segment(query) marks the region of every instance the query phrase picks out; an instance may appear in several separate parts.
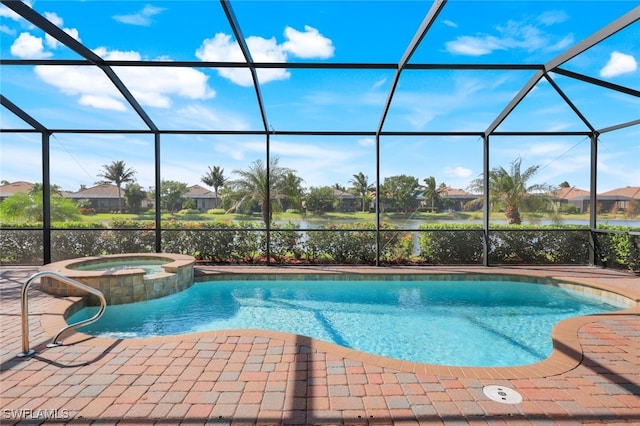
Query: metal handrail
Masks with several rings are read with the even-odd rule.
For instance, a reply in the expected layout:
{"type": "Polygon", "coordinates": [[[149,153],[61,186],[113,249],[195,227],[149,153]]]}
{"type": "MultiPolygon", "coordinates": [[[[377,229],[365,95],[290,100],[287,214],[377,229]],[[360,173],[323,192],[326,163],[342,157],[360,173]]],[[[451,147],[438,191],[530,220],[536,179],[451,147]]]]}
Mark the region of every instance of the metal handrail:
{"type": "Polygon", "coordinates": [[[100,310],[92,317],[67,326],[61,329],[54,337],[48,347],[58,346],[63,344],[58,340],[61,334],[70,329],[90,324],[98,320],[103,314],[106,308],[106,300],[102,292],[92,287],[55,272],[47,271],[43,271],[32,275],[28,279],[23,286],[21,294],[21,308],[22,330],[22,352],[16,355],[20,357],[32,356],[36,352],[29,349],[28,300],[28,290],[33,281],[41,277],[49,277],[54,278],[64,283],[88,292],[98,297],[100,301],[100,310]]]}

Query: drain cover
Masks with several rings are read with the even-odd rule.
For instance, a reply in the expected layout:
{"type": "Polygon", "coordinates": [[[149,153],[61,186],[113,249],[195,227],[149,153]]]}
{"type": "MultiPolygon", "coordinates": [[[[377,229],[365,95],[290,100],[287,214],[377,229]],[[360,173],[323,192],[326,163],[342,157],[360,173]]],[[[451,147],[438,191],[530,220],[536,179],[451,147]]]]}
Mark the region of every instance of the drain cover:
{"type": "Polygon", "coordinates": [[[498,402],[506,404],[518,404],[522,402],[523,398],[519,393],[514,390],[507,387],[495,385],[484,386],[483,390],[484,394],[492,400],[498,402]]]}

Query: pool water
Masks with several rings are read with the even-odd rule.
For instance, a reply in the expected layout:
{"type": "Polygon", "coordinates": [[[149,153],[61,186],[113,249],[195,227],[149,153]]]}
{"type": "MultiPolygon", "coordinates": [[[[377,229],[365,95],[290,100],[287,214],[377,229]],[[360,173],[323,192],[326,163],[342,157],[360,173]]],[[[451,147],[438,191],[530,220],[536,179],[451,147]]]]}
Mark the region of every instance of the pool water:
{"type": "Polygon", "coordinates": [[[160,273],[164,272],[162,265],[172,262],[171,260],[163,259],[150,259],[142,260],[137,259],[133,260],[117,260],[111,261],[93,262],[85,264],[74,265],[71,269],[85,271],[110,271],[134,269],[143,269],[147,275],[148,274],[160,273]]]}
{"type": "MultiPolygon", "coordinates": [[[[217,281],[198,283],[183,292],[159,299],[127,305],[109,306],[100,321],[79,330],[88,334],[116,338],[144,337],[226,329],[260,329],[280,331],[312,337],[365,352],[405,360],[435,364],[462,366],[509,366],[529,364],[547,358],[552,351],[551,330],[561,319],[622,309],[592,297],[555,286],[511,281],[392,281],[266,280],[262,281],[217,281]]],[[[97,308],[85,308],[67,320],[71,323],[92,316],[97,308]]]]}

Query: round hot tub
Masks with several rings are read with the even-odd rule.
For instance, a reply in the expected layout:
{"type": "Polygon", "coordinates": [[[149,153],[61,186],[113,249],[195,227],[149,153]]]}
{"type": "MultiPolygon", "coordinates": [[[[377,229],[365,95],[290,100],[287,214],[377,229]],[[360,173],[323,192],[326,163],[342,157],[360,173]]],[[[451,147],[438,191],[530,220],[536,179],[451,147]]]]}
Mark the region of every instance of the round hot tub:
{"type": "MultiPolygon", "coordinates": [[[[150,254],[132,253],[112,255],[87,257],[72,259],[56,262],[41,267],[39,271],[48,271],[55,272],[90,286],[102,292],[108,304],[112,305],[130,303],[153,299],[176,293],[189,288],[193,282],[193,267],[196,259],[191,256],[169,253],[156,253],[150,254]]],[[[50,277],[43,277],[39,288],[48,293],[60,296],[85,296],[86,293],[50,277]]]]}

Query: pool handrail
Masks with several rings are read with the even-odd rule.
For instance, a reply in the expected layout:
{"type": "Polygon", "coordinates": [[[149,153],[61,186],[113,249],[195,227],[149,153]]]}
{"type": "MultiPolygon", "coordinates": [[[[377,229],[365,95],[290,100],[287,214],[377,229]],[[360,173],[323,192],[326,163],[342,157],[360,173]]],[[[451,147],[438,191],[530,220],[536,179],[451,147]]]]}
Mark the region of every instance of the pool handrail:
{"type": "Polygon", "coordinates": [[[21,298],[22,352],[17,354],[18,357],[24,357],[33,355],[35,351],[29,348],[28,300],[28,290],[31,284],[37,279],[43,277],[48,277],[56,279],[68,285],[78,288],[96,296],[100,302],[100,309],[93,317],[74,323],[62,328],[53,338],[47,347],[53,347],[62,345],[62,342],[57,340],[67,330],[90,324],[98,320],[103,314],[106,308],[107,303],[103,293],[99,290],[77,281],[58,273],[49,271],[41,271],[30,276],[22,287],[21,298]]]}

